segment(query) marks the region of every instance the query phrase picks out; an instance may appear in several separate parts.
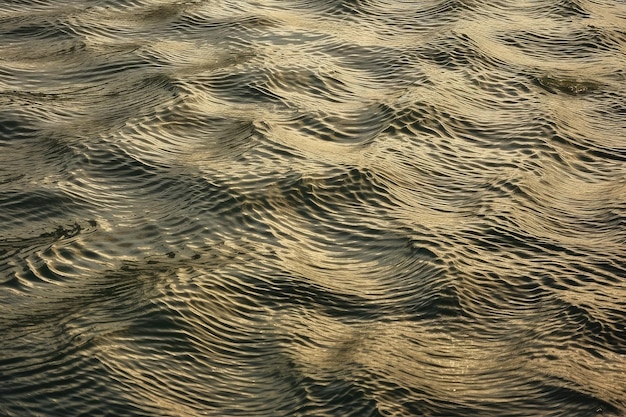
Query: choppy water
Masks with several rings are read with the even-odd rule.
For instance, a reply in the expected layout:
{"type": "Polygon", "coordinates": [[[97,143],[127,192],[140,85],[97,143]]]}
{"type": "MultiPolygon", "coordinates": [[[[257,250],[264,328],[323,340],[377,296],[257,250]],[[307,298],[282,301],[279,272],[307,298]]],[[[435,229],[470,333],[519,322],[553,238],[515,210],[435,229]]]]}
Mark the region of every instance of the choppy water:
{"type": "Polygon", "coordinates": [[[107,0],[4,0],[0,10],[0,416],[583,416],[626,415],[626,3],[615,0],[496,1],[478,0],[257,0],[208,1],[107,0]]]}

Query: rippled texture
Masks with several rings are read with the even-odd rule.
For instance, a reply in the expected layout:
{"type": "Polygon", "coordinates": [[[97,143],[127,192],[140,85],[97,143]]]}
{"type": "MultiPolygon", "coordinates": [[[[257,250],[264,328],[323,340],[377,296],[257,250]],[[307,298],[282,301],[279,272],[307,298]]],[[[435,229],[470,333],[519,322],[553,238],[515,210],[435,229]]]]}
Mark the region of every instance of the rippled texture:
{"type": "Polygon", "coordinates": [[[8,0],[0,10],[0,410],[1,416],[624,416],[626,410],[626,4],[616,0],[495,1],[475,0],[269,0],[259,1],[71,0],[8,0]]]}

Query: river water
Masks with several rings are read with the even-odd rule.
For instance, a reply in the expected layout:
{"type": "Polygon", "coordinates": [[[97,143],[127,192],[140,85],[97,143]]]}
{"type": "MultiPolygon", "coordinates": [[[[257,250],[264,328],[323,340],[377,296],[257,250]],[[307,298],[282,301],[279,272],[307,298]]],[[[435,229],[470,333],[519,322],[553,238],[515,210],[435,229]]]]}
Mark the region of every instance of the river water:
{"type": "Polygon", "coordinates": [[[625,416],[626,408],[626,2],[619,0],[421,0],[119,0],[3,0],[0,10],[0,416],[625,416]]]}

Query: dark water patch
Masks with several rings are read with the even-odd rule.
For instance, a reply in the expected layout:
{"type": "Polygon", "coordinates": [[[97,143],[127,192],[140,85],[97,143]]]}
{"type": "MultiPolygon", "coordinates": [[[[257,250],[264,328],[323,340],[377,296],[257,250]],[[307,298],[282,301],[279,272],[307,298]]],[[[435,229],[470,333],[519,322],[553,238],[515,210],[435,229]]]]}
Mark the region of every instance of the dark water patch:
{"type": "Polygon", "coordinates": [[[48,222],[52,219],[63,219],[71,209],[74,203],[68,198],[59,193],[41,189],[39,190],[35,189],[28,192],[21,192],[15,191],[5,193],[0,201],[0,205],[2,208],[2,221],[6,223],[18,223],[25,227],[30,224],[34,225],[44,217],[48,222]]]}
{"type": "Polygon", "coordinates": [[[37,130],[31,126],[27,120],[22,120],[22,117],[16,117],[8,114],[0,119],[0,140],[3,147],[9,147],[14,141],[18,141],[24,139],[32,138],[37,134],[37,130]]]}
{"type": "Polygon", "coordinates": [[[536,79],[537,83],[546,90],[553,93],[563,93],[571,95],[577,95],[592,92],[601,88],[603,84],[589,80],[583,80],[566,77],[557,77],[548,75],[544,75],[536,79]]]}

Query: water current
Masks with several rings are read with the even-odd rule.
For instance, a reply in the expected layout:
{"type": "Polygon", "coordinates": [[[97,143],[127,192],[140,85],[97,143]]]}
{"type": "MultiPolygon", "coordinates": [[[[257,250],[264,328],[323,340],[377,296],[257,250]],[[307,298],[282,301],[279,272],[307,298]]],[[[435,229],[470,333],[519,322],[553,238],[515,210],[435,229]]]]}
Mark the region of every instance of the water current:
{"type": "Polygon", "coordinates": [[[626,416],[626,2],[619,0],[178,0],[3,0],[0,9],[0,416],[9,416],[613,416],[626,416]]]}

